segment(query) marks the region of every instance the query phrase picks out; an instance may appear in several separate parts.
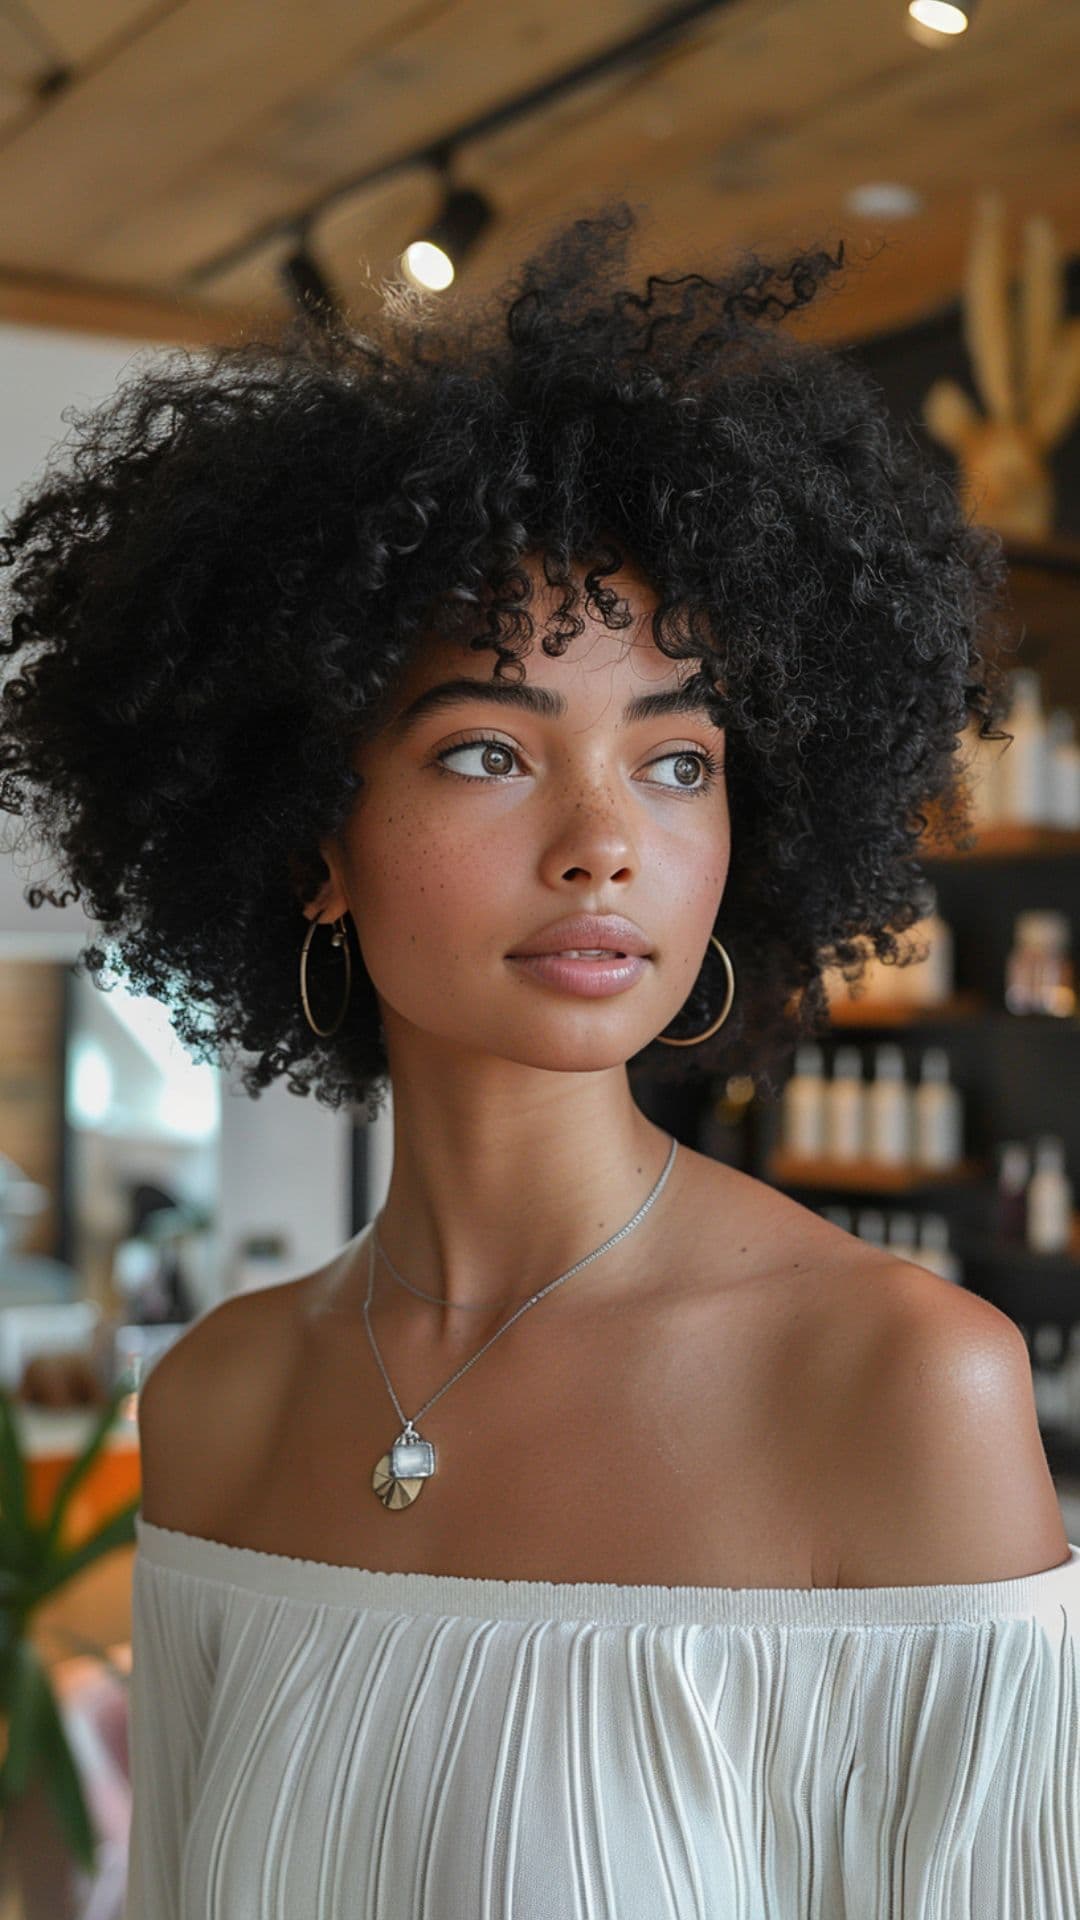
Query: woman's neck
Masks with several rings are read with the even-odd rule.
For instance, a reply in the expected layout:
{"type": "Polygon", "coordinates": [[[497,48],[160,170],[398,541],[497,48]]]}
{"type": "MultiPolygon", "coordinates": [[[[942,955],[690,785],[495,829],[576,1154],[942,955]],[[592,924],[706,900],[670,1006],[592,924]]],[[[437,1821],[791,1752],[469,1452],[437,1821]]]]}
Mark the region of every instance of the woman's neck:
{"type": "Polygon", "coordinates": [[[362,1279],[367,1296],[369,1240],[375,1244],[373,1302],[395,1298],[397,1309],[410,1305],[429,1327],[437,1320],[445,1332],[476,1341],[482,1323],[502,1324],[508,1314],[617,1236],[622,1237],[564,1282],[579,1298],[602,1298],[648,1264],[654,1235],[676,1206],[679,1170],[672,1137],[634,1110],[631,1125],[598,1130],[588,1148],[571,1130],[545,1153],[533,1143],[525,1169],[509,1155],[502,1171],[491,1156],[481,1164],[446,1149],[445,1140],[426,1161],[409,1135],[404,1153],[396,1154],[387,1197],[365,1242],[362,1279]],[[628,1233],[623,1231],[648,1202],[648,1209],[628,1233]]]}

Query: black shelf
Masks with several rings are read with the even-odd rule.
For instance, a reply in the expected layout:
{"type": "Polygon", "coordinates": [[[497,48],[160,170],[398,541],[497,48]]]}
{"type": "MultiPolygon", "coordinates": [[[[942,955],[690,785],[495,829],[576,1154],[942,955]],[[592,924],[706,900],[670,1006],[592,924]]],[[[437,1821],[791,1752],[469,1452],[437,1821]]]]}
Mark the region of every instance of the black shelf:
{"type": "Polygon", "coordinates": [[[1053,1477],[1080,1478],[1080,1436],[1052,1427],[1040,1428],[1049,1469],[1053,1477]]]}
{"type": "Polygon", "coordinates": [[[965,1289],[986,1300],[1018,1324],[1030,1328],[1043,1324],[1053,1324],[1067,1330],[1080,1320],[1080,1272],[1075,1261],[1068,1265],[1051,1263],[1040,1269],[969,1259],[957,1248],[962,1264],[965,1289]]]}
{"type": "Polygon", "coordinates": [[[1073,1247],[1051,1252],[1032,1249],[1024,1243],[973,1235],[963,1235],[954,1248],[963,1259],[993,1265],[1006,1265],[1017,1271],[1040,1278],[1058,1272],[1073,1277],[1080,1305],[1080,1248],[1074,1242],[1073,1247]]]}

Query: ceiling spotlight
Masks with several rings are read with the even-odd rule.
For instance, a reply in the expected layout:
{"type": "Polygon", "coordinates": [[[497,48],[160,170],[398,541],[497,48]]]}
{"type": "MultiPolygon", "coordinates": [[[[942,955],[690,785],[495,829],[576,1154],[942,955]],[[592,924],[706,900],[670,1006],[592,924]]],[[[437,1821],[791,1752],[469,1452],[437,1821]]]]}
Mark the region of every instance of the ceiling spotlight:
{"type": "Polygon", "coordinates": [[[958,36],[968,30],[978,0],[909,0],[907,12],[910,20],[916,28],[922,28],[926,32],[916,35],[927,44],[935,42],[939,36],[958,36]]]}
{"type": "Polygon", "coordinates": [[[328,328],[341,318],[341,309],[337,298],[311,253],[306,242],[302,240],[281,265],[280,277],[293,304],[300,316],[323,328],[328,328]]]}
{"type": "Polygon", "coordinates": [[[434,223],[405,248],[401,256],[401,266],[406,277],[416,286],[429,291],[442,291],[452,283],[459,268],[492,218],[492,207],[484,195],[470,189],[460,188],[448,191],[441,211],[434,223]]]}

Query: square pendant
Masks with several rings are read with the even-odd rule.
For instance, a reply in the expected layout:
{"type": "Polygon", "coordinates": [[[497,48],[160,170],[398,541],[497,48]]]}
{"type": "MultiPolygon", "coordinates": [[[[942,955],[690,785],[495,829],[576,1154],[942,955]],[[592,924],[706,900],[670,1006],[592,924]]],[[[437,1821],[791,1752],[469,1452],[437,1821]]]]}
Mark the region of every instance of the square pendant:
{"type": "Polygon", "coordinates": [[[390,1457],[390,1472],[395,1479],[410,1479],[431,1477],[435,1471],[435,1452],[433,1443],[420,1439],[409,1441],[397,1440],[392,1447],[390,1457]]]}

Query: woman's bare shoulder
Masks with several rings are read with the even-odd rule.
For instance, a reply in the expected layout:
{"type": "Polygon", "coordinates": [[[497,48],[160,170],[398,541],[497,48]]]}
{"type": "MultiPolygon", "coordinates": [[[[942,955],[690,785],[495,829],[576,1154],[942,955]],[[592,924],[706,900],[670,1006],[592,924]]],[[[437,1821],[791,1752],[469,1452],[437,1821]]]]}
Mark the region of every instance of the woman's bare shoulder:
{"type": "Polygon", "coordinates": [[[275,1399],[291,1355],[295,1292],[302,1280],[229,1295],[206,1309],[177,1337],[150,1369],[137,1394],[141,1484],[140,1512],[152,1524],[198,1534],[211,1533],[219,1503],[231,1501],[242,1484],[272,1421],[275,1399]]]}
{"type": "Polygon", "coordinates": [[[683,1213],[687,1239],[701,1248],[713,1249],[727,1271],[738,1272],[741,1265],[752,1278],[792,1276],[832,1281],[841,1289],[862,1290],[869,1306],[899,1290],[931,1295],[935,1289],[949,1290],[948,1283],[891,1250],[863,1240],[757,1176],[695,1152],[690,1155],[692,1176],[683,1213]]]}
{"type": "Polygon", "coordinates": [[[900,1328],[918,1320],[957,1329],[1004,1318],[987,1303],[893,1250],[861,1239],[781,1191],[738,1169],[706,1161],[697,1169],[686,1246],[696,1245],[702,1274],[719,1301],[734,1288],[746,1296],[756,1317],[775,1331],[772,1369],[787,1393],[797,1381],[813,1407],[832,1409],[830,1421],[858,1390],[900,1328]]]}
{"type": "Polygon", "coordinates": [[[819,1528],[818,1560],[838,1586],[928,1585],[1005,1579],[1059,1565],[1068,1554],[1061,1517],[1039,1430],[1023,1334],[994,1304],[885,1247],[865,1242],[761,1183],[727,1183],[728,1200],[742,1190],[746,1207],[744,1242],[758,1245],[779,1332],[775,1376],[783,1385],[782,1406],[800,1405],[801,1454],[813,1457],[819,1528]]]}

